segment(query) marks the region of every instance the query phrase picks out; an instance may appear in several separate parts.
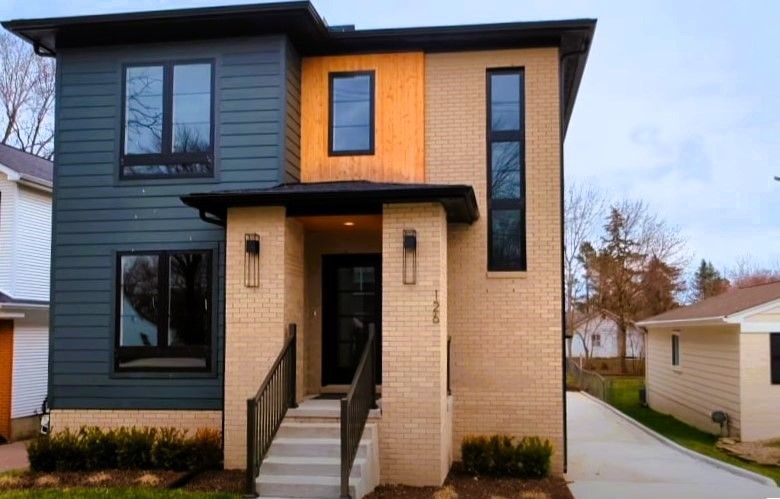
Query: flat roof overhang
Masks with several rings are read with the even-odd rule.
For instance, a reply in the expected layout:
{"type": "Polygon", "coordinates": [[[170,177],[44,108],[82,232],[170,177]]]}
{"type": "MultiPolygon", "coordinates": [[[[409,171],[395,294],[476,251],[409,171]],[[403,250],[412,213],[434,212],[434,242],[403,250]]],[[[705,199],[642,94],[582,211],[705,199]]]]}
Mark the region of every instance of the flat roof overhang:
{"type": "Polygon", "coordinates": [[[278,34],[287,36],[301,56],[410,51],[443,52],[540,47],[558,47],[560,52],[563,108],[563,130],[567,128],[594,34],[596,19],[580,19],[361,30],[350,27],[329,27],[309,1],[291,1],[256,4],[52,18],[11,20],[2,22],[3,27],[32,44],[39,55],[55,55],[60,49],[148,43],[159,43],[248,36],[260,36],[278,34]]]}
{"type": "Polygon", "coordinates": [[[271,188],[222,191],[189,194],[180,198],[185,204],[199,210],[202,219],[223,225],[230,207],[284,206],[289,216],[356,214],[381,214],[384,204],[439,202],[445,209],[448,223],[472,223],[480,217],[473,187],[466,185],[381,183],[363,181],[347,181],[342,182],[325,182],[281,184],[271,188]]]}

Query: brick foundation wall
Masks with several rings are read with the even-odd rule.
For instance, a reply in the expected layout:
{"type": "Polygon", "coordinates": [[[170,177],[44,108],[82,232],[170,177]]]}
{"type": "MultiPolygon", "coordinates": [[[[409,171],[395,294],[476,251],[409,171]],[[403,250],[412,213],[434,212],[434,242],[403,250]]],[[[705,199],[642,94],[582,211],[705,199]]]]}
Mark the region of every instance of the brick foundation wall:
{"type": "Polygon", "coordinates": [[[447,292],[447,226],[445,212],[440,204],[411,204],[407,205],[385,205],[383,212],[382,257],[382,355],[382,417],[380,425],[381,482],[386,483],[400,483],[412,485],[440,485],[446,476],[450,463],[449,417],[446,390],[447,292]],[[402,284],[402,238],[404,229],[415,229],[417,233],[417,284],[402,284]],[[438,323],[434,321],[434,303],[438,294],[439,307],[438,323]]]}
{"type": "Polygon", "coordinates": [[[482,217],[471,226],[451,225],[449,229],[449,332],[452,337],[452,385],[454,404],[453,445],[457,455],[463,436],[470,434],[503,433],[517,435],[537,435],[551,440],[555,447],[553,470],[561,473],[563,466],[563,405],[561,327],[561,244],[558,49],[534,49],[426,54],[426,181],[430,183],[465,183],[474,187],[482,217]],[[486,69],[512,66],[525,68],[526,113],[527,273],[487,273],[486,69]]]}
{"type": "Polygon", "coordinates": [[[122,427],[149,427],[154,428],[175,427],[186,431],[192,436],[199,428],[207,428],[222,431],[222,411],[150,410],[98,410],[76,409],[53,409],[51,413],[51,429],[55,432],[67,429],[74,431],[79,429],[83,426],[95,426],[107,429],[114,429],[122,427]]]}

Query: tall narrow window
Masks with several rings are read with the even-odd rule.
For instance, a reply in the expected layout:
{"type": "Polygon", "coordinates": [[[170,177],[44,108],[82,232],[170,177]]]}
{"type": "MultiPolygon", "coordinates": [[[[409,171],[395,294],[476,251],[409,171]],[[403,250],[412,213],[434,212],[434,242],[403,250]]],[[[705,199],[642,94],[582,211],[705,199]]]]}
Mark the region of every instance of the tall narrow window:
{"type": "Polygon", "coordinates": [[[488,70],[487,92],[488,188],[488,269],[494,271],[521,271],[526,269],[525,172],[524,107],[524,74],[522,68],[488,70]]]}
{"type": "Polygon", "coordinates": [[[213,175],[213,66],[212,62],[188,62],[148,65],[126,65],[124,76],[123,143],[120,174],[121,178],[185,176],[189,177],[208,176],[213,175]]]}
{"type": "Polygon", "coordinates": [[[771,382],[773,384],[780,384],[780,333],[770,333],[770,360],[771,382]]]}
{"type": "Polygon", "coordinates": [[[672,366],[680,366],[680,349],[679,334],[672,334],[671,339],[672,362],[672,366]]]}
{"type": "Polygon", "coordinates": [[[211,255],[209,251],[193,251],[171,252],[164,251],[126,254],[119,255],[117,308],[116,369],[121,370],[146,371],[177,370],[204,371],[210,369],[211,336],[211,281],[210,277],[211,255]]]}
{"type": "Polygon", "coordinates": [[[338,73],[330,73],[329,148],[329,155],[369,155],[374,153],[374,71],[338,73]]]}

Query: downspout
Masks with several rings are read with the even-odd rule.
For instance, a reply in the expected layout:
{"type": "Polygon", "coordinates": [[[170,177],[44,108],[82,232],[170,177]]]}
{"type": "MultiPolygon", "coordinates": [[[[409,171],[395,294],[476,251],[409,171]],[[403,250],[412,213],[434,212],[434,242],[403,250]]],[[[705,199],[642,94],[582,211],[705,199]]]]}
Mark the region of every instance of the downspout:
{"type": "Polygon", "coordinates": [[[561,284],[561,312],[562,338],[561,342],[562,362],[562,374],[563,430],[563,472],[567,473],[568,459],[568,444],[566,372],[566,309],[565,272],[563,258],[565,254],[565,233],[564,229],[565,211],[564,158],[564,139],[565,101],[564,86],[565,82],[563,70],[566,59],[573,56],[577,56],[587,53],[587,43],[585,47],[574,51],[560,53],[559,60],[559,144],[560,184],[560,244],[561,266],[560,270],[561,284]]]}

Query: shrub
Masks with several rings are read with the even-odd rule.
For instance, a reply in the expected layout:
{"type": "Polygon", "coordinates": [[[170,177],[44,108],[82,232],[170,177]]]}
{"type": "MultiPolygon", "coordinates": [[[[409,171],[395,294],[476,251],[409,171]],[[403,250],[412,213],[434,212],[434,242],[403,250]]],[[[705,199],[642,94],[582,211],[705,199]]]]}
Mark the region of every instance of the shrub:
{"type": "Polygon", "coordinates": [[[117,468],[126,469],[166,469],[179,471],[220,468],[222,456],[220,431],[199,429],[193,437],[188,438],[185,431],[169,428],[159,430],[150,428],[123,428],[105,431],[95,427],[83,427],[76,434],[66,430],[55,434],[40,436],[28,444],[28,458],[33,471],[81,471],[117,468]]]}
{"type": "Polygon", "coordinates": [[[189,439],[185,444],[186,451],[188,456],[188,469],[193,470],[200,470],[221,469],[222,461],[221,435],[219,431],[211,429],[198,429],[193,438],[189,439]]]}
{"type": "Polygon", "coordinates": [[[115,432],[112,430],[105,432],[97,427],[87,427],[81,429],[79,433],[81,445],[84,455],[85,470],[97,470],[117,467],[117,441],[115,432]]]}
{"type": "Polygon", "coordinates": [[[28,458],[31,469],[38,471],[50,472],[55,470],[56,461],[54,452],[52,450],[52,439],[47,436],[39,435],[36,439],[32,440],[27,446],[28,458]]]}
{"type": "Polygon", "coordinates": [[[553,448],[551,444],[547,439],[543,441],[537,437],[524,437],[517,446],[517,462],[521,464],[520,472],[520,476],[531,478],[540,478],[545,477],[549,474],[551,457],[553,453],[553,448]]]}
{"type": "Polygon", "coordinates": [[[55,469],[58,471],[75,471],[84,469],[86,461],[84,451],[80,441],[79,435],[66,430],[60,434],[58,439],[53,441],[51,450],[53,454],[55,462],[55,469]]]}
{"type": "Polygon", "coordinates": [[[116,433],[116,445],[117,467],[121,469],[153,469],[152,449],[157,433],[156,429],[150,428],[139,429],[137,428],[120,428],[116,433]]]}
{"type": "Polygon", "coordinates": [[[151,459],[156,468],[180,471],[187,468],[188,450],[185,441],[186,431],[178,430],[174,428],[166,428],[159,431],[151,449],[151,459]]]}
{"type": "Polygon", "coordinates": [[[503,435],[494,435],[489,437],[481,436],[466,437],[462,442],[461,451],[464,469],[470,473],[480,475],[505,476],[528,478],[540,478],[549,475],[550,461],[553,450],[552,446],[547,439],[543,441],[537,437],[526,437],[519,440],[503,435]]]}

